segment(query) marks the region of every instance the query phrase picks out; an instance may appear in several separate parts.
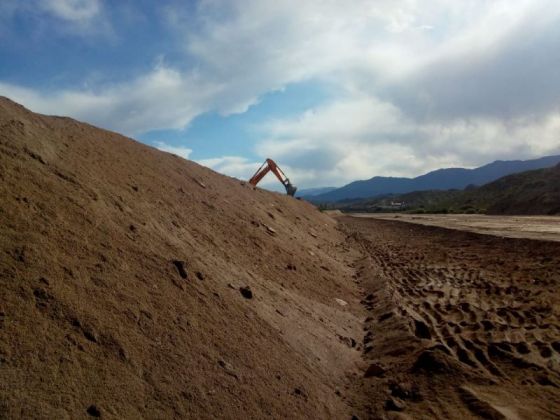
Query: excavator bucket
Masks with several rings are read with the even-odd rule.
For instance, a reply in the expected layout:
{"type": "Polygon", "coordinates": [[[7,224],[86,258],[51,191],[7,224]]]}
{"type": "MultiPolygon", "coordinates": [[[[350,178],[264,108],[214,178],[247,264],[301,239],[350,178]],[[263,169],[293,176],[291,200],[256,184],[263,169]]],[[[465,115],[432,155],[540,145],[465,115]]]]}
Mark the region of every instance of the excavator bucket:
{"type": "Polygon", "coordinates": [[[289,182],[285,185],[286,191],[288,195],[293,197],[295,194],[297,190],[297,187],[294,186],[289,182]]]}

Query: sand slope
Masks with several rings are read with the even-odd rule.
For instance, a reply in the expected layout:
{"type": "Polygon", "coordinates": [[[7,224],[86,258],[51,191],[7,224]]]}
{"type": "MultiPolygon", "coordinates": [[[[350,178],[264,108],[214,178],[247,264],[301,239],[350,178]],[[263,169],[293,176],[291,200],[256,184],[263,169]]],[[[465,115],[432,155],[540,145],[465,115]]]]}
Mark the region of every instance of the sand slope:
{"type": "Polygon", "coordinates": [[[122,136],[65,118],[40,116],[2,97],[0,111],[0,418],[76,418],[100,414],[105,418],[283,418],[344,418],[351,413],[341,394],[360,354],[345,337],[359,335],[359,297],[351,279],[352,271],[344,262],[344,236],[337,230],[335,222],[305,202],[254,188],[172,155],[149,148],[122,136]],[[249,286],[253,297],[247,300],[238,289],[249,286]],[[351,304],[339,306],[335,297],[351,304]]]}

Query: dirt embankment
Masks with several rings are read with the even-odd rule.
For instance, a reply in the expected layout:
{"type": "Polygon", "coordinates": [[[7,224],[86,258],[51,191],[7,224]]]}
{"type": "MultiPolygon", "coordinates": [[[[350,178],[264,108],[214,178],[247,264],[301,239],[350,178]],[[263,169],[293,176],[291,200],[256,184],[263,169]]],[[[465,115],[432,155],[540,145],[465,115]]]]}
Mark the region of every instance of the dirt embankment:
{"type": "Polygon", "coordinates": [[[0,418],[78,418],[89,415],[113,418],[348,418],[352,413],[345,400],[346,386],[360,359],[359,345],[351,338],[359,336],[363,315],[348,259],[353,257],[334,221],[304,202],[258,189],[175,156],[148,147],[119,135],[68,119],[34,114],[6,99],[0,97],[0,418]]]}
{"type": "Polygon", "coordinates": [[[364,407],[361,413],[364,417],[378,418],[385,409],[387,413],[405,413],[414,418],[556,418],[560,410],[560,298],[558,294],[560,283],[560,243],[517,239],[509,239],[401,222],[348,217],[340,218],[352,241],[363,249],[364,257],[356,266],[365,296],[363,303],[369,312],[364,329],[364,357],[370,364],[365,377],[356,382],[353,404],[364,407]]]}

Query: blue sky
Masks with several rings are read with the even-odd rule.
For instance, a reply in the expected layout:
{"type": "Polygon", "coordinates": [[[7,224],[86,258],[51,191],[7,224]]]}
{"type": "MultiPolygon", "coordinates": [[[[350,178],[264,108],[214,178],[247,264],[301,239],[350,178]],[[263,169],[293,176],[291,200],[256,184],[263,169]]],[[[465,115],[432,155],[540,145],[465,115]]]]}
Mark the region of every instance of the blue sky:
{"type": "MultiPolygon", "coordinates": [[[[0,5],[0,93],[38,112],[69,116],[129,135],[143,142],[196,161],[228,175],[247,179],[267,156],[276,159],[298,187],[335,186],[377,175],[414,176],[439,167],[479,165],[497,159],[529,158],[560,152],[560,2],[551,0],[486,1],[410,0],[285,0],[119,1],[97,0],[1,0],[0,5]]],[[[264,187],[278,188],[270,176],[264,180],[264,187]]]]}
{"type": "Polygon", "coordinates": [[[261,134],[258,128],[260,123],[278,116],[296,116],[308,109],[318,105],[328,98],[328,90],[309,82],[287,86],[284,90],[265,94],[259,98],[259,102],[242,113],[233,114],[225,116],[214,112],[207,112],[195,118],[185,129],[175,130],[155,130],[140,134],[138,139],[149,144],[159,144],[164,143],[178,147],[184,146],[191,150],[188,154],[191,159],[198,160],[215,158],[217,156],[233,156],[240,155],[250,159],[260,159],[254,148],[255,143],[259,141],[261,134]]]}

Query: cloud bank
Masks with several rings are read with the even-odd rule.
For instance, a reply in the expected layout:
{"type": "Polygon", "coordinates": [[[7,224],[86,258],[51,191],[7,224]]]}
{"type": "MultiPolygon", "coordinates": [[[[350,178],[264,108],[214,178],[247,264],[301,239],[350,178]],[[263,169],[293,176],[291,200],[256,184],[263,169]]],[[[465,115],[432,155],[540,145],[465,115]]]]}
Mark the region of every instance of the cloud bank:
{"type": "MultiPolygon", "coordinates": [[[[268,156],[280,161],[303,186],[335,185],[376,175],[414,175],[443,166],[475,166],[495,159],[524,158],[560,152],[560,3],[550,0],[493,1],[473,0],[459,2],[406,0],[350,1],[287,0],[280,2],[253,0],[239,2],[204,0],[188,11],[181,2],[165,2],[164,18],[176,43],[179,59],[168,65],[165,59],[147,72],[117,84],[103,84],[87,90],[66,89],[50,92],[0,82],[0,92],[40,112],[65,114],[132,135],[156,129],[183,129],[200,114],[211,111],[227,115],[244,112],[265,94],[307,81],[318,81],[334,93],[328,101],[294,118],[277,117],[257,124],[260,139],[254,146],[255,155],[263,159],[268,156]]],[[[52,0],[45,2],[47,9],[69,22],[111,16],[99,0],[52,0]]],[[[251,176],[257,159],[241,156],[220,156],[202,162],[220,171],[242,177],[251,176]]]]}

